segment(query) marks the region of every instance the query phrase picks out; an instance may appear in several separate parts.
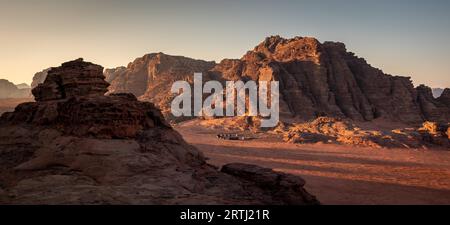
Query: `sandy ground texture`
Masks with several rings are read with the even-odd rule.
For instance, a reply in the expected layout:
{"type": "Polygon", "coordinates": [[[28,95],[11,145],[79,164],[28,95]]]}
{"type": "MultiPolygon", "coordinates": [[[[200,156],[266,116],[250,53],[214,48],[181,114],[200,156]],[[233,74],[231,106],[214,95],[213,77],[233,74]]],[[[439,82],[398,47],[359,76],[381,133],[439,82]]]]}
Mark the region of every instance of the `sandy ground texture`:
{"type": "Polygon", "coordinates": [[[200,126],[198,119],[180,124],[175,127],[183,136],[185,140],[199,148],[209,159],[209,163],[219,166],[227,163],[236,162],[250,163],[301,176],[307,181],[305,189],[312,194],[316,195],[323,204],[450,204],[450,151],[437,150],[431,149],[426,150],[402,149],[380,149],[324,144],[301,145],[282,142],[281,138],[274,135],[264,134],[246,134],[256,138],[252,140],[240,141],[221,140],[216,138],[217,133],[226,132],[216,129],[210,129],[200,126]]]}

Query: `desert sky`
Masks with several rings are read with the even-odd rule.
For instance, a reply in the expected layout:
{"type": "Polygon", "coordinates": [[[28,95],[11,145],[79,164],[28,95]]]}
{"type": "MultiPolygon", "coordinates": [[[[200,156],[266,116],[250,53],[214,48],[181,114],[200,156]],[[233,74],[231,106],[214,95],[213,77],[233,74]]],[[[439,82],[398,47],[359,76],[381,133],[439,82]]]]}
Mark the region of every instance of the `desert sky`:
{"type": "Polygon", "coordinates": [[[366,59],[370,63],[388,73],[395,75],[411,76],[415,85],[424,84],[434,87],[450,87],[450,64],[447,59],[450,49],[450,1],[446,0],[419,1],[415,0],[377,1],[370,0],[269,1],[261,0],[199,1],[89,0],[0,0],[0,77],[16,83],[30,83],[34,73],[52,66],[57,66],[66,61],[81,57],[109,68],[125,65],[136,58],[151,52],[163,52],[167,54],[180,55],[200,59],[219,61],[224,58],[240,58],[247,50],[251,49],[267,36],[278,35],[288,38],[296,36],[313,36],[322,41],[338,41],[346,43],[347,49],[366,59]]]}

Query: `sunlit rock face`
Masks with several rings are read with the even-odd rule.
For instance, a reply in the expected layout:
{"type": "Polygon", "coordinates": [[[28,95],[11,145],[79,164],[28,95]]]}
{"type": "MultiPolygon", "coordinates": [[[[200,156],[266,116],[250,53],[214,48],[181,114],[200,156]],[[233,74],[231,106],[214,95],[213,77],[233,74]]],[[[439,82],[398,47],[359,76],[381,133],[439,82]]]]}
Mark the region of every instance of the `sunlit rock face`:
{"type": "Polygon", "coordinates": [[[372,67],[364,59],[356,57],[353,53],[347,51],[343,43],[329,42],[321,43],[314,38],[304,37],[298,37],[291,39],[285,39],[278,36],[273,36],[266,39],[252,50],[248,52],[239,60],[224,60],[212,70],[228,79],[276,80],[280,82],[281,108],[281,113],[294,116],[307,120],[322,116],[343,117],[358,120],[370,121],[380,117],[395,121],[414,123],[419,123],[425,120],[449,121],[449,106],[442,104],[440,100],[427,100],[423,99],[419,88],[415,89],[409,77],[392,76],[384,73],[380,70],[372,67]],[[428,104],[439,109],[433,116],[427,110],[423,108],[424,104],[428,104]]]}
{"type": "Polygon", "coordinates": [[[441,98],[435,99],[426,92],[421,87],[415,88],[409,77],[393,76],[373,67],[364,60],[347,51],[344,43],[332,42],[320,43],[317,39],[309,37],[297,37],[290,39],[286,39],[279,36],[273,36],[267,38],[239,59],[224,59],[218,64],[176,56],[171,56],[160,53],[150,54],[137,59],[125,68],[120,68],[107,71],[108,79],[112,84],[109,88],[109,93],[131,92],[136,95],[139,99],[152,102],[161,109],[166,116],[170,115],[170,103],[173,97],[169,93],[173,82],[179,80],[192,81],[193,72],[203,72],[204,81],[212,79],[221,81],[231,80],[280,81],[280,112],[281,118],[296,118],[300,120],[309,120],[321,116],[342,117],[354,120],[369,121],[380,118],[400,122],[419,124],[426,120],[445,122],[450,120],[450,106],[444,102],[441,98]]]}

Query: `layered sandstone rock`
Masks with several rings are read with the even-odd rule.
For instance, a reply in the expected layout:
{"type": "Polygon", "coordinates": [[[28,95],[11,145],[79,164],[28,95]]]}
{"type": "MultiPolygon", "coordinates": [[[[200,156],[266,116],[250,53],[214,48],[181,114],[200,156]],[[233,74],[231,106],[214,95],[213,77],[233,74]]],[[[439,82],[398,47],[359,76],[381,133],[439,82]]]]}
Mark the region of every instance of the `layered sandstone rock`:
{"type": "Polygon", "coordinates": [[[418,102],[423,116],[426,120],[433,121],[446,122],[450,121],[450,104],[448,104],[448,88],[446,93],[442,93],[441,97],[434,99],[431,88],[427,87],[421,84],[417,89],[418,95],[418,102]]]}
{"type": "Polygon", "coordinates": [[[140,102],[131,94],[113,94],[105,97],[106,87],[102,81],[102,67],[76,59],[50,71],[47,79],[33,91],[37,102],[20,104],[13,113],[6,113],[0,117],[0,204],[318,204],[317,200],[304,190],[304,181],[300,178],[249,165],[225,166],[222,172],[207,164],[201,152],[186,143],[181,136],[166,123],[159,110],[151,103],[140,102]]]}
{"type": "Polygon", "coordinates": [[[450,107],[450,88],[445,88],[447,89],[444,89],[441,95],[437,99],[437,101],[441,104],[446,107],[450,107]]]}
{"type": "Polygon", "coordinates": [[[35,73],[32,80],[31,87],[33,89],[44,82],[47,76],[49,70],[53,69],[52,68],[48,68],[36,73],[35,73]]]}
{"type": "Polygon", "coordinates": [[[107,92],[107,87],[110,85],[104,80],[103,67],[90,63],[84,62],[83,59],[78,59],[73,61],[64,63],[61,67],[53,68],[49,70],[45,81],[32,90],[32,92],[35,97],[36,101],[43,101],[63,99],[78,96],[102,95],[107,92]]]}
{"type": "Polygon", "coordinates": [[[105,80],[109,83],[110,83],[118,77],[124,76],[124,72],[125,73],[127,68],[125,67],[116,67],[118,68],[106,69],[104,71],[105,80]]]}
{"type": "Polygon", "coordinates": [[[18,89],[28,89],[30,92],[31,88],[28,84],[24,83],[19,84],[15,85],[18,89]]]}
{"type": "Polygon", "coordinates": [[[105,71],[107,78],[110,82],[109,93],[116,93],[127,92],[132,93],[137,96],[142,100],[152,102],[161,109],[166,116],[170,116],[170,104],[174,96],[170,91],[172,84],[176,81],[182,80],[193,83],[193,74],[196,72],[203,72],[204,74],[216,64],[213,62],[208,62],[201,60],[196,60],[180,56],[172,56],[161,53],[154,53],[138,58],[128,65],[126,69],[120,68],[105,71]]]}
{"type": "Polygon", "coordinates": [[[446,97],[434,99],[430,93],[422,87],[414,88],[409,77],[393,76],[384,73],[380,70],[373,67],[364,60],[347,51],[344,43],[330,42],[321,43],[314,38],[304,37],[296,37],[288,40],[278,36],[273,36],[267,38],[252,50],[248,52],[240,59],[225,59],[218,64],[185,58],[165,55],[160,53],[147,55],[129,64],[125,72],[121,70],[115,74],[108,75],[111,79],[112,85],[109,92],[132,92],[143,100],[154,102],[167,116],[171,98],[167,94],[174,80],[191,80],[194,72],[204,72],[205,80],[212,79],[221,81],[228,80],[264,80],[269,81],[274,80],[280,82],[280,107],[282,119],[291,118],[297,118],[301,120],[308,120],[322,116],[345,117],[353,120],[370,121],[379,118],[395,121],[418,124],[426,120],[446,122],[450,120],[449,104],[444,102],[446,97]]]}

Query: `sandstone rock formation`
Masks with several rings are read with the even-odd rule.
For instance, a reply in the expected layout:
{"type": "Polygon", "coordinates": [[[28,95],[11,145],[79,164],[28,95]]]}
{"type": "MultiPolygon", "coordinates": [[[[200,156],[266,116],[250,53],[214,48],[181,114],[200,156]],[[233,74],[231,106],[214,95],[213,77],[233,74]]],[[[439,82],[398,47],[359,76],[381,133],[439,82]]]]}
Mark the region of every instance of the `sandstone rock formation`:
{"type": "Polygon", "coordinates": [[[304,181],[300,178],[249,165],[227,165],[220,171],[205,162],[203,155],[194,147],[187,144],[180,135],[167,124],[159,111],[152,103],[140,102],[131,94],[113,94],[105,97],[106,88],[100,66],[80,60],[76,60],[51,69],[44,83],[33,90],[37,102],[19,104],[14,112],[3,114],[0,118],[0,204],[318,204],[317,200],[304,190],[304,181]]]}
{"type": "Polygon", "coordinates": [[[30,91],[30,89],[28,88],[19,88],[11,82],[5,79],[0,79],[0,99],[15,98],[25,98],[29,97],[30,91]]]}
{"type": "Polygon", "coordinates": [[[208,62],[201,60],[196,60],[180,56],[171,56],[161,53],[154,53],[138,58],[128,65],[126,69],[120,67],[112,70],[105,70],[107,80],[112,84],[109,88],[110,93],[115,93],[128,92],[138,96],[140,100],[150,101],[160,108],[166,116],[170,116],[170,103],[174,96],[169,92],[174,81],[183,80],[193,83],[193,74],[196,72],[203,72],[204,74],[216,64],[213,62],[208,62]]]}
{"type": "Polygon", "coordinates": [[[436,98],[440,97],[444,90],[445,89],[439,88],[432,88],[433,97],[436,98]]]}
{"type": "MultiPolygon", "coordinates": [[[[111,69],[105,69],[104,72],[105,80],[109,83],[110,83],[118,77],[122,77],[126,71],[127,68],[122,66],[123,67],[119,67],[111,69]]],[[[111,85],[110,88],[112,88],[111,85]]]]}
{"type": "Polygon", "coordinates": [[[106,92],[109,85],[104,79],[103,71],[103,67],[89,63],[83,62],[82,58],[77,60],[65,63],[60,67],[50,69],[44,83],[40,84],[32,90],[32,92],[36,99],[36,101],[43,101],[63,99],[74,97],[96,95],[102,95],[106,92]]]}
{"type": "Polygon", "coordinates": [[[229,79],[233,79],[247,77],[253,80],[280,80],[280,86],[282,102],[282,110],[305,119],[312,119],[319,116],[325,116],[345,117],[355,120],[371,120],[382,117],[390,120],[415,123],[423,121],[423,119],[448,121],[450,116],[448,107],[444,107],[437,115],[432,115],[421,105],[429,103],[433,105],[440,104],[436,101],[421,100],[420,91],[415,89],[408,77],[401,77],[384,74],[381,70],[371,67],[364,59],[356,57],[353,53],[347,51],[343,43],[330,42],[320,43],[314,38],[297,37],[292,39],[285,39],[278,36],[268,38],[231,66],[228,61],[223,62],[216,67],[217,71],[229,79]]]}
{"type": "Polygon", "coordinates": [[[193,72],[204,72],[205,80],[211,79],[222,80],[275,80],[280,82],[281,98],[280,106],[282,118],[297,118],[301,120],[308,120],[323,116],[344,117],[355,120],[370,121],[378,118],[409,123],[419,124],[426,120],[446,122],[450,120],[450,106],[443,102],[441,98],[435,99],[424,86],[415,89],[409,77],[393,76],[384,73],[380,70],[373,67],[364,60],[347,51],[344,43],[330,42],[321,43],[314,38],[304,37],[296,37],[288,40],[278,36],[273,36],[267,38],[252,50],[248,52],[240,59],[225,59],[218,64],[185,58],[165,55],[160,53],[147,55],[129,64],[125,71],[121,69],[116,73],[108,72],[111,82],[110,92],[132,92],[141,99],[154,102],[167,116],[167,109],[170,104],[170,98],[166,97],[174,80],[180,80],[192,79],[193,72]]]}
{"type": "Polygon", "coordinates": [[[433,96],[431,88],[427,87],[423,85],[416,87],[418,95],[418,101],[421,111],[425,119],[429,121],[450,122],[450,105],[447,100],[449,89],[443,90],[447,93],[440,95],[442,96],[436,99],[433,96]]]}
{"type": "Polygon", "coordinates": [[[44,82],[47,76],[49,70],[53,69],[52,68],[48,68],[36,73],[35,73],[32,80],[31,87],[33,89],[44,82]]]}
{"type": "Polygon", "coordinates": [[[358,127],[349,120],[325,117],[320,117],[310,122],[299,123],[288,126],[282,132],[284,135],[284,141],[294,143],[334,143],[359,146],[381,148],[418,148],[437,147],[450,148],[450,140],[446,134],[449,124],[440,124],[432,122],[424,122],[420,129],[408,128],[386,131],[378,130],[368,130],[358,127]]]}
{"type": "Polygon", "coordinates": [[[440,97],[437,98],[437,101],[441,104],[445,106],[450,107],[450,88],[445,88],[447,89],[444,89],[440,96],[440,97]]]}

